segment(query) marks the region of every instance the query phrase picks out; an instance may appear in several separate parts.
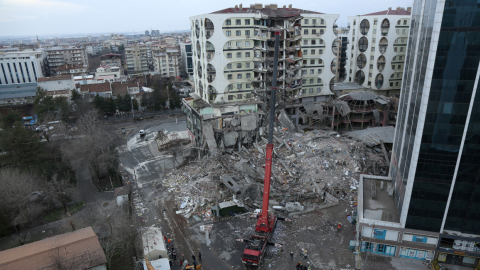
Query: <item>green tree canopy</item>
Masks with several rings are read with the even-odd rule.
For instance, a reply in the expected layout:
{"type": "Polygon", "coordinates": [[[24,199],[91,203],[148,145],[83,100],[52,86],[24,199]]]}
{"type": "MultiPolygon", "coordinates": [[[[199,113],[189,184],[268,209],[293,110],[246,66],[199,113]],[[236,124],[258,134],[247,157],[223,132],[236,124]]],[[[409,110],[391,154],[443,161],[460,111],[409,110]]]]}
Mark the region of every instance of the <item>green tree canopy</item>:
{"type": "Polygon", "coordinates": [[[7,128],[12,127],[15,122],[21,122],[22,119],[19,113],[15,111],[10,111],[9,114],[2,116],[2,120],[3,128],[7,128]]]}

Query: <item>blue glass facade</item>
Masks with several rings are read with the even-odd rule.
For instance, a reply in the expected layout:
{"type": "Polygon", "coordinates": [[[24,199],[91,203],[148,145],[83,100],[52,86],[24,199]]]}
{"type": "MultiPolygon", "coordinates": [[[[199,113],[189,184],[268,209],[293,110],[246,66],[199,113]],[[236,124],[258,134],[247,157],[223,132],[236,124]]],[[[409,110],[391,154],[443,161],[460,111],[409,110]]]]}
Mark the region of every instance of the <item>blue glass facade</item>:
{"type": "Polygon", "coordinates": [[[435,9],[438,8],[436,0],[426,1],[415,1],[412,18],[412,32],[407,53],[406,71],[401,97],[399,112],[406,112],[399,114],[396,139],[394,147],[395,160],[392,164],[391,176],[395,178],[399,205],[403,202],[413,148],[413,143],[416,132],[422,133],[409,207],[405,224],[406,228],[440,232],[453,182],[455,181],[444,229],[476,234],[480,234],[480,93],[474,87],[480,60],[480,0],[465,0],[445,1],[444,11],[441,20],[440,32],[434,32],[435,9]],[[433,34],[438,35],[438,44],[431,79],[426,76],[425,69],[429,55],[429,46],[433,34]],[[428,103],[424,105],[425,121],[423,132],[417,128],[422,90],[427,83],[430,88],[428,103]],[[474,100],[470,117],[469,109],[472,98],[474,100]],[[462,138],[466,129],[465,141],[462,148],[462,138]],[[418,36],[417,44],[411,37],[418,36]],[[423,13],[420,5],[424,2],[423,13]],[[398,167],[394,162],[400,162],[398,167]],[[457,165],[458,170],[455,178],[457,165]]]}

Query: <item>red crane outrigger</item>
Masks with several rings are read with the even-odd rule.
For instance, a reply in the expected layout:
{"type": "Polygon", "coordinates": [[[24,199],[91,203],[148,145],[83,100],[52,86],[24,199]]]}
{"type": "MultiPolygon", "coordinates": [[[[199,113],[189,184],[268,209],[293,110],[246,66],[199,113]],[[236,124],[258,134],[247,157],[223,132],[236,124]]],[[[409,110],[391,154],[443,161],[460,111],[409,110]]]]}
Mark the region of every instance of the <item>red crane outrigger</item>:
{"type": "Polygon", "coordinates": [[[271,235],[274,230],[277,220],[286,220],[283,218],[279,218],[273,215],[268,216],[268,211],[270,187],[272,162],[274,120],[276,119],[275,114],[276,93],[278,60],[279,44],[279,40],[280,32],[276,31],[275,34],[275,45],[274,58],[273,73],[271,93],[270,102],[269,121],[268,141],[266,149],[266,157],[262,211],[258,216],[255,231],[259,235],[251,235],[249,239],[237,239],[237,241],[248,243],[246,244],[242,257],[242,262],[246,265],[258,267],[265,253],[266,246],[282,246],[282,245],[269,242],[271,235]]]}

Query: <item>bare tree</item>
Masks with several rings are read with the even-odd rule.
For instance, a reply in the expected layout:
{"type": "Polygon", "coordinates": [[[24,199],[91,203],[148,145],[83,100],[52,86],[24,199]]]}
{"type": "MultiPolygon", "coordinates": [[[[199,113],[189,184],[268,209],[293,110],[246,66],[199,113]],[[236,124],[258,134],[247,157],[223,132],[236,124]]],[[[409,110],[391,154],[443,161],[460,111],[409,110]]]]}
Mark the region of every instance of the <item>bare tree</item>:
{"type": "Polygon", "coordinates": [[[4,212],[9,218],[11,220],[11,224],[16,228],[19,226],[26,226],[35,220],[46,210],[45,199],[46,186],[42,184],[42,180],[31,174],[27,173],[23,173],[16,169],[4,169],[0,171],[0,183],[2,183],[2,187],[0,190],[0,206],[4,212]]]}

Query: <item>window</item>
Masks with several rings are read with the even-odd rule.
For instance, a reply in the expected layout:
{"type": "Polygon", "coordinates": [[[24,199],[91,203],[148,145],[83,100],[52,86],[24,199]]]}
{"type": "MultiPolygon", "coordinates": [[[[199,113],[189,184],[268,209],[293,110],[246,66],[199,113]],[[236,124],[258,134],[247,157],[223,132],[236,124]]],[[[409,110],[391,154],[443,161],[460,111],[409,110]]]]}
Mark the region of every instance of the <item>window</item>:
{"type": "Polygon", "coordinates": [[[237,63],[236,67],[237,65],[237,68],[242,68],[242,64],[241,63],[237,63]]]}
{"type": "Polygon", "coordinates": [[[371,47],[371,51],[375,51],[375,47],[371,47]]]}
{"type": "Polygon", "coordinates": [[[315,64],[315,60],[313,59],[311,60],[310,61],[311,66],[312,65],[315,64]]]}
{"type": "Polygon", "coordinates": [[[394,47],[394,52],[397,52],[397,47],[394,47]]]}
{"type": "Polygon", "coordinates": [[[403,23],[403,25],[407,25],[407,20],[404,20],[403,23]]]}
{"type": "Polygon", "coordinates": [[[228,95],[228,100],[233,100],[233,97],[235,96],[231,95],[228,95]]]}
{"type": "Polygon", "coordinates": [[[230,63],[228,64],[227,65],[227,69],[232,69],[232,64],[230,63]]]}
{"type": "MultiPolygon", "coordinates": [[[[249,47],[250,45],[250,41],[245,41],[245,47],[249,47]]],[[[248,31],[250,30],[246,30],[246,34],[247,32],[248,31]]],[[[248,33],[248,35],[249,35],[249,34],[248,33]]]]}
{"type": "Polygon", "coordinates": [[[370,65],[370,69],[373,69],[373,65],[370,65]]]}
{"type": "Polygon", "coordinates": [[[237,94],[237,99],[242,99],[242,94],[237,94]]]}
{"type": "Polygon", "coordinates": [[[324,44],[323,40],[321,39],[320,38],[319,44],[324,44]]]}
{"type": "MultiPolygon", "coordinates": [[[[246,63],[246,68],[250,68],[250,63],[248,63],[250,62],[246,63]]],[[[248,54],[250,54],[249,52],[248,54]]],[[[246,54],[247,54],[247,53],[246,52],[246,54]]]]}
{"type": "Polygon", "coordinates": [[[393,82],[390,82],[390,87],[393,87],[393,82]]]}
{"type": "Polygon", "coordinates": [[[237,84],[237,89],[242,89],[242,84],[237,84]]]}
{"type": "Polygon", "coordinates": [[[322,29],[320,29],[320,34],[324,34],[324,30],[322,29]]]}
{"type": "Polygon", "coordinates": [[[313,88],[309,88],[309,93],[313,93],[313,88]]]}
{"type": "Polygon", "coordinates": [[[251,78],[251,74],[249,73],[247,73],[246,76],[246,78],[251,78]]]}
{"type": "Polygon", "coordinates": [[[250,19],[245,19],[245,25],[250,25],[250,19]]]}
{"type": "Polygon", "coordinates": [[[305,19],[304,22],[305,24],[309,24],[309,19],[305,19]]]}
{"type": "Polygon", "coordinates": [[[319,64],[323,64],[323,60],[321,59],[317,60],[319,61],[319,64]]]}
{"type": "Polygon", "coordinates": [[[239,19],[236,20],[236,25],[241,25],[241,20],[239,19]]]}
{"type": "Polygon", "coordinates": [[[236,54],[236,58],[241,58],[242,57],[242,53],[241,52],[237,52],[236,54]]]}
{"type": "Polygon", "coordinates": [[[233,79],[233,78],[232,74],[228,74],[228,76],[227,76],[229,80],[233,79]]]}
{"type": "Polygon", "coordinates": [[[229,84],[231,85],[228,85],[228,90],[233,90],[233,85],[229,84]]]}
{"type": "MultiPolygon", "coordinates": [[[[251,88],[252,87],[251,84],[246,84],[246,88],[251,88]]],[[[251,97],[251,94],[247,94],[246,97],[249,98],[251,97]]]]}
{"type": "Polygon", "coordinates": [[[231,36],[231,31],[226,31],[226,36],[231,36]]]}
{"type": "Polygon", "coordinates": [[[304,40],[304,45],[308,45],[308,40],[304,40]]]}
{"type": "Polygon", "coordinates": [[[303,79],[302,82],[302,84],[306,84],[306,79],[303,79]]]}
{"type": "Polygon", "coordinates": [[[317,80],[317,83],[321,83],[321,79],[319,77],[317,80]]]}
{"type": "Polygon", "coordinates": [[[316,40],[311,40],[311,44],[314,45],[316,45],[316,40]]]}
{"type": "Polygon", "coordinates": [[[250,52],[246,52],[245,55],[245,57],[250,57],[250,52]]]}
{"type": "Polygon", "coordinates": [[[303,60],[303,65],[307,65],[307,60],[303,60]]]}
{"type": "Polygon", "coordinates": [[[356,25],[356,20],[353,20],[353,25],[356,25]]]}
{"type": "Polygon", "coordinates": [[[323,49],[319,49],[319,54],[323,54],[323,49]]]}
{"type": "Polygon", "coordinates": [[[230,48],[231,46],[231,42],[227,42],[226,44],[227,48],[230,48]]]}
{"type": "Polygon", "coordinates": [[[368,84],[368,86],[371,86],[371,81],[369,81],[368,84]]]}
{"type": "Polygon", "coordinates": [[[237,74],[237,79],[242,79],[242,74],[237,74]]]}
{"type": "Polygon", "coordinates": [[[317,89],[317,93],[320,93],[321,92],[321,88],[319,86],[317,89]]]}
{"type": "Polygon", "coordinates": [[[315,73],[314,69],[310,69],[310,74],[314,74],[315,73]]]}
{"type": "Polygon", "coordinates": [[[355,41],[355,37],[352,37],[352,41],[355,41]]]}
{"type": "Polygon", "coordinates": [[[319,74],[321,74],[322,73],[322,69],[318,69],[317,72],[319,74]]]}
{"type": "Polygon", "coordinates": [[[241,47],[242,43],[241,41],[237,41],[236,44],[237,47],[241,47]]]}
{"type": "Polygon", "coordinates": [[[400,69],[401,69],[401,65],[398,65],[397,68],[400,69]]]}
{"type": "Polygon", "coordinates": [[[375,43],[376,41],[376,39],[374,37],[372,40],[372,43],[375,43]]]}
{"type": "Polygon", "coordinates": [[[311,51],[312,56],[313,55],[315,54],[315,50],[313,48],[311,51]]]}
{"type": "Polygon", "coordinates": [[[304,95],[306,93],[306,89],[303,89],[301,90],[304,95]]]}
{"type": "Polygon", "coordinates": [[[395,69],[395,65],[392,65],[392,69],[395,69]]]}
{"type": "Polygon", "coordinates": [[[374,56],[370,56],[372,57],[369,59],[374,60],[374,56]]]}
{"type": "Polygon", "coordinates": [[[396,86],[399,86],[399,82],[396,82],[396,86]]]}
{"type": "Polygon", "coordinates": [[[241,31],[239,30],[236,31],[236,36],[241,36],[241,31]]]}
{"type": "Polygon", "coordinates": [[[373,32],[373,34],[376,34],[376,29],[374,29],[373,32]]]}
{"type": "Polygon", "coordinates": [[[309,84],[313,84],[314,83],[314,79],[310,79],[309,82],[309,84]]]}
{"type": "Polygon", "coordinates": [[[398,79],[400,77],[400,73],[397,73],[396,76],[398,79]]]}
{"type": "Polygon", "coordinates": [[[246,36],[250,36],[250,30],[245,30],[245,34],[246,36]]]}
{"type": "Polygon", "coordinates": [[[231,25],[231,20],[229,19],[226,20],[226,25],[231,25]]]}
{"type": "Polygon", "coordinates": [[[308,50],[303,50],[303,55],[308,55],[308,50]]]}
{"type": "Polygon", "coordinates": [[[307,70],[302,70],[302,75],[306,75],[307,74],[307,70]]]}
{"type": "Polygon", "coordinates": [[[393,59],[393,61],[396,61],[396,55],[393,59]]]}
{"type": "Polygon", "coordinates": [[[232,53],[227,53],[227,58],[232,58],[232,53]]]}
{"type": "Polygon", "coordinates": [[[312,34],[316,34],[316,29],[312,29],[312,34]]]}
{"type": "Polygon", "coordinates": [[[399,60],[403,60],[403,56],[399,56],[399,60]]]}
{"type": "MultiPolygon", "coordinates": [[[[251,98],[251,94],[246,94],[246,98],[251,98]]],[[[250,88],[251,87],[248,83],[246,88],[250,88]]]]}
{"type": "Polygon", "coordinates": [[[308,29],[304,29],[304,34],[307,35],[308,35],[308,29]]]}
{"type": "Polygon", "coordinates": [[[402,34],[405,34],[406,33],[406,29],[402,29],[402,34]]]}
{"type": "Polygon", "coordinates": [[[317,22],[317,20],[316,19],[312,19],[312,24],[314,24],[314,26],[317,22]]]}
{"type": "Polygon", "coordinates": [[[403,48],[405,47],[400,47],[400,52],[403,52],[403,48]]]}
{"type": "Polygon", "coordinates": [[[321,20],[321,24],[325,24],[325,22],[322,18],[321,20]]]}

